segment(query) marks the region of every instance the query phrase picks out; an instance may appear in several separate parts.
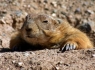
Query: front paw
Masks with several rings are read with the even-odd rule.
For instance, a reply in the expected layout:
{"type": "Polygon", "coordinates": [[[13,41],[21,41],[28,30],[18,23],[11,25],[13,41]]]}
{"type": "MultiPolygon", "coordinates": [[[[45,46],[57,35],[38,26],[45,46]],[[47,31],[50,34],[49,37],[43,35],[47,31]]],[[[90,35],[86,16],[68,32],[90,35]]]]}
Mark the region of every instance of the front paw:
{"type": "Polygon", "coordinates": [[[67,44],[63,45],[62,49],[61,47],[61,52],[72,50],[76,49],[77,45],[75,44],[69,43],[65,43],[67,44]]]}

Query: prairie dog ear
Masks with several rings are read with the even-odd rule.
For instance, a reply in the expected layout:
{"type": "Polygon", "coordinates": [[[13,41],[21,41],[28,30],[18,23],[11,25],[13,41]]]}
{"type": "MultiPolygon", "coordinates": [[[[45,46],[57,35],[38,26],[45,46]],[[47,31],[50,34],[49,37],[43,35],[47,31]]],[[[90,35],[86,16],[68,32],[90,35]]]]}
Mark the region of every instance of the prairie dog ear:
{"type": "Polygon", "coordinates": [[[56,18],[54,19],[53,19],[56,24],[60,24],[64,21],[62,19],[56,18]]]}
{"type": "Polygon", "coordinates": [[[58,24],[68,24],[68,21],[65,19],[62,20],[62,19],[57,18],[56,20],[58,24]]]}
{"type": "Polygon", "coordinates": [[[56,19],[59,24],[60,24],[64,21],[63,20],[58,18],[56,19]]]}

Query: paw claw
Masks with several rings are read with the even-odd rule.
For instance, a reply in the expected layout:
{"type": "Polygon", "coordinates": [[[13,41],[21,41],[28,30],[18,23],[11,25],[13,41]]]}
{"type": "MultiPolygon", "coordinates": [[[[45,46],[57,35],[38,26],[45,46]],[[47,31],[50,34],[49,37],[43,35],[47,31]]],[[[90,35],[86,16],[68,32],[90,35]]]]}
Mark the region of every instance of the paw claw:
{"type": "Polygon", "coordinates": [[[62,48],[61,50],[62,52],[72,50],[76,49],[76,45],[74,44],[65,44],[62,48]]]}
{"type": "Polygon", "coordinates": [[[69,48],[69,50],[73,49],[73,45],[71,44],[69,48]]]}
{"type": "Polygon", "coordinates": [[[70,44],[68,44],[65,46],[67,51],[68,50],[70,49],[70,44]]]}
{"type": "Polygon", "coordinates": [[[77,48],[75,47],[77,46],[73,45],[73,49],[77,48]]]}

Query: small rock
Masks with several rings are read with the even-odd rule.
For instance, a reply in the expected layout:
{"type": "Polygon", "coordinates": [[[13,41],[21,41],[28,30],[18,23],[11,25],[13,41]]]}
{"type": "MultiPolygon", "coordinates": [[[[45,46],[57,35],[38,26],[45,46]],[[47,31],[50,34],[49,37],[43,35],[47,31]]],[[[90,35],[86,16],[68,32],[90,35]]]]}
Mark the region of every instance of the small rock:
{"type": "Polygon", "coordinates": [[[61,68],[57,67],[55,68],[58,70],[61,68]]]}
{"type": "Polygon", "coordinates": [[[52,3],[51,1],[51,5],[54,5],[52,6],[57,7],[57,2],[53,1],[52,3]]]}
{"type": "Polygon", "coordinates": [[[16,1],[12,3],[12,4],[16,6],[20,6],[20,3],[16,1]]]}
{"type": "Polygon", "coordinates": [[[34,52],[30,52],[30,54],[35,55],[35,53],[34,52]]]}
{"type": "Polygon", "coordinates": [[[91,32],[91,28],[89,24],[87,23],[83,23],[79,25],[78,28],[79,29],[84,32],[89,33],[91,32]]]}
{"type": "Polygon", "coordinates": [[[67,19],[69,23],[73,26],[75,26],[76,20],[74,17],[75,16],[69,15],[67,15],[67,19]]]}
{"type": "Polygon", "coordinates": [[[30,8],[32,6],[29,5],[26,7],[30,8]]]}
{"type": "Polygon", "coordinates": [[[7,68],[7,70],[10,70],[10,68],[7,68]]]}
{"type": "Polygon", "coordinates": [[[45,3],[44,10],[49,10],[47,3],[46,5],[45,3]]]}
{"type": "Polygon", "coordinates": [[[75,17],[76,20],[81,21],[82,17],[80,14],[76,14],[75,17]]]}
{"type": "Polygon", "coordinates": [[[95,13],[91,10],[86,10],[87,13],[92,15],[93,14],[95,13]]]}
{"type": "Polygon", "coordinates": [[[3,24],[7,24],[12,25],[13,21],[11,16],[8,14],[6,14],[1,20],[1,21],[3,24]]]}
{"type": "Polygon", "coordinates": [[[64,66],[69,66],[69,64],[64,63],[64,66]]]}
{"type": "Polygon", "coordinates": [[[18,66],[22,66],[23,64],[23,62],[19,62],[18,65],[18,66]]]}
{"type": "Polygon", "coordinates": [[[52,13],[56,13],[57,11],[55,8],[52,12],[52,13]]]}
{"type": "Polygon", "coordinates": [[[85,18],[84,20],[83,18],[82,23],[87,23],[88,22],[85,18]]]}
{"type": "MultiPolygon", "coordinates": [[[[26,70],[26,69],[22,67],[20,70],[26,70]]],[[[29,69],[28,68],[28,70],[29,70],[29,69]]]]}
{"type": "Polygon", "coordinates": [[[90,2],[90,5],[93,6],[95,4],[92,2],[90,2]]]}
{"type": "Polygon", "coordinates": [[[81,13],[81,9],[79,8],[78,7],[75,11],[75,13],[81,13]]]}
{"type": "Polygon", "coordinates": [[[26,8],[28,6],[24,5],[22,6],[26,8]]]}
{"type": "Polygon", "coordinates": [[[20,17],[22,14],[22,12],[20,11],[15,11],[16,16],[20,17]]]}
{"type": "Polygon", "coordinates": [[[68,8],[64,5],[61,6],[61,7],[66,10],[68,8]]]}
{"type": "Polygon", "coordinates": [[[92,57],[95,57],[95,54],[92,54],[92,57]]]}
{"type": "Polygon", "coordinates": [[[44,0],[44,3],[48,3],[48,0],[44,0]]]}
{"type": "Polygon", "coordinates": [[[84,20],[86,19],[82,20],[81,24],[79,25],[78,26],[79,29],[87,33],[91,32],[95,32],[95,22],[91,20],[84,20]]]}
{"type": "Polygon", "coordinates": [[[5,19],[0,19],[0,24],[5,24],[7,23],[3,20],[5,19]]]}
{"type": "Polygon", "coordinates": [[[51,15],[54,17],[56,17],[56,14],[54,13],[51,15]]]}
{"type": "Polygon", "coordinates": [[[24,56],[28,57],[29,55],[29,53],[27,51],[25,54],[24,52],[24,56]]]}
{"type": "Polygon", "coordinates": [[[92,29],[90,30],[95,32],[95,22],[93,21],[88,21],[87,24],[89,24],[91,28],[92,29]]]}
{"type": "Polygon", "coordinates": [[[83,2],[83,6],[87,6],[88,4],[88,2],[83,2]]]}
{"type": "Polygon", "coordinates": [[[67,15],[66,12],[62,11],[61,14],[63,15],[67,15]]]}
{"type": "Polygon", "coordinates": [[[3,54],[0,54],[0,56],[1,58],[3,54]]]}
{"type": "Polygon", "coordinates": [[[12,63],[16,63],[15,59],[14,61],[13,59],[12,63]]]}

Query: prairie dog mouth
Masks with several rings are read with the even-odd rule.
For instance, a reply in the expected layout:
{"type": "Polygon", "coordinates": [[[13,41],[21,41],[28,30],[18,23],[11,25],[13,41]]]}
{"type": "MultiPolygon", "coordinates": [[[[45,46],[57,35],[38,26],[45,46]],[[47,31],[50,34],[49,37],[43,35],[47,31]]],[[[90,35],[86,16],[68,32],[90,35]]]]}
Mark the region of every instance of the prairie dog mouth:
{"type": "Polygon", "coordinates": [[[33,36],[28,36],[30,35],[26,36],[26,37],[31,38],[33,38],[33,36]]]}
{"type": "Polygon", "coordinates": [[[26,37],[31,38],[38,38],[34,35],[35,36],[32,35],[26,35],[26,37]]]}

